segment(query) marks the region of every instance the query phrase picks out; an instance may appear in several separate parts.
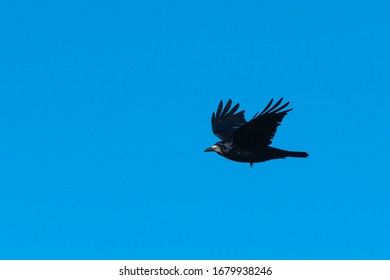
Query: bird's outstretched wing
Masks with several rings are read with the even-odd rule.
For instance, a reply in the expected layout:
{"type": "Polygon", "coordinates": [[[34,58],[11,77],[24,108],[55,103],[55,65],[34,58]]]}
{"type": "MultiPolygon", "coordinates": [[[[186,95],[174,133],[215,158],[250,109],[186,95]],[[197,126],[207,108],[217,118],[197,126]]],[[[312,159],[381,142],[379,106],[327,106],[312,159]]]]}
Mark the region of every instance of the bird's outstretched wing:
{"type": "Polygon", "coordinates": [[[213,133],[219,138],[223,141],[233,140],[233,135],[236,130],[243,125],[247,123],[244,115],[245,111],[243,110],[236,113],[239,107],[239,104],[237,104],[231,109],[232,101],[230,98],[224,108],[222,100],[220,102],[218,108],[216,112],[212,114],[211,124],[213,133]]]}
{"type": "Polygon", "coordinates": [[[244,149],[251,150],[257,150],[262,147],[270,145],[276,132],[277,128],[281,123],[284,117],[291,109],[281,111],[289,105],[289,101],[282,106],[278,107],[282,102],[284,98],[282,98],[271,107],[273,100],[273,98],[259,115],[258,112],[252,119],[244,125],[239,128],[235,131],[234,136],[233,143],[238,146],[244,149]]]}

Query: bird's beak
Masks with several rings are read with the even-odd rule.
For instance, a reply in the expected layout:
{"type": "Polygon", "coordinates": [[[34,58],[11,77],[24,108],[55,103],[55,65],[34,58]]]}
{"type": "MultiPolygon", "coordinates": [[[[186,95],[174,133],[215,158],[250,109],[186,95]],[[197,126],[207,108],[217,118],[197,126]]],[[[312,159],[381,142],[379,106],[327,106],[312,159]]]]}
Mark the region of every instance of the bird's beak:
{"type": "Polygon", "coordinates": [[[214,150],[213,146],[210,147],[204,150],[204,152],[210,152],[214,151],[214,150]]]}

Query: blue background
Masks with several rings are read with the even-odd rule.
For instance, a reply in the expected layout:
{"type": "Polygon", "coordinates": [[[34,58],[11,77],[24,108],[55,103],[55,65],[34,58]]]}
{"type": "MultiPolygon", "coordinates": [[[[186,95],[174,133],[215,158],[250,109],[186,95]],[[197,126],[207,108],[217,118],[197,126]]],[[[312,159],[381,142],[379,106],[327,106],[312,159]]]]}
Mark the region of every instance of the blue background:
{"type": "Polygon", "coordinates": [[[390,259],[390,185],[389,174],[390,138],[388,106],[390,102],[389,5],[386,1],[269,1],[14,1],[2,0],[0,6],[0,258],[5,259],[390,259]],[[283,149],[308,151],[310,158],[277,160],[256,164],[253,169],[247,164],[233,162],[203,150],[218,140],[211,132],[210,117],[221,99],[239,102],[249,119],[272,99],[282,97],[295,109],[286,116],[272,144],[283,149]]]}

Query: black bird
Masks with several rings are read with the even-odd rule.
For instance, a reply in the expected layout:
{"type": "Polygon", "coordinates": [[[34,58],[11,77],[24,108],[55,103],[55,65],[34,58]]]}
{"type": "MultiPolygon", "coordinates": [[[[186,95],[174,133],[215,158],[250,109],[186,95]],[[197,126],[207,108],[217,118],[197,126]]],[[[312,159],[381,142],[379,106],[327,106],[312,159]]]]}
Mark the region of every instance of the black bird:
{"type": "Polygon", "coordinates": [[[279,106],[284,99],[282,98],[272,106],[273,98],[259,115],[258,112],[248,123],[245,119],[244,110],[237,112],[240,105],[236,104],[232,109],[232,101],[230,98],[224,108],[222,100],[220,102],[216,113],[212,114],[211,124],[213,133],[222,140],[216,143],[212,146],[206,149],[205,152],[213,151],[222,156],[228,159],[239,162],[248,162],[252,168],[253,163],[261,162],[274,159],[289,157],[296,157],[305,158],[309,155],[305,152],[286,151],[269,146],[272,142],[274,136],[278,127],[281,123],[284,117],[291,109],[283,110],[289,105],[289,101],[283,105],[279,106]]]}

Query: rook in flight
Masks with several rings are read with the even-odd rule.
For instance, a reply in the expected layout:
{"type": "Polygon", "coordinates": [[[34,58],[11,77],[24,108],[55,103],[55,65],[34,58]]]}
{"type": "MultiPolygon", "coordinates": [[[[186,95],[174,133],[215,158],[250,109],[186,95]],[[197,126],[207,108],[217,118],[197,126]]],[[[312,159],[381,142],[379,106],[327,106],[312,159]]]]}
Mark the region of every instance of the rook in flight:
{"type": "Polygon", "coordinates": [[[236,104],[232,109],[232,100],[228,100],[224,108],[222,100],[220,102],[217,111],[212,114],[211,124],[213,133],[222,140],[216,143],[212,146],[206,149],[205,152],[213,151],[222,156],[233,161],[250,163],[250,167],[255,163],[275,159],[289,157],[296,157],[305,158],[309,155],[305,152],[288,151],[272,147],[270,145],[276,132],[277,128],[281,123],[284,117],[291,109],[283,110],[290,104],[288,102],[281,106],[282,98],[272,106],[273,98],[259,115],[257,112],[254,117],[248,122],[244,118],[244,110],[237,112],[240,104],[236,104]]]}

